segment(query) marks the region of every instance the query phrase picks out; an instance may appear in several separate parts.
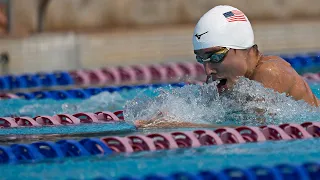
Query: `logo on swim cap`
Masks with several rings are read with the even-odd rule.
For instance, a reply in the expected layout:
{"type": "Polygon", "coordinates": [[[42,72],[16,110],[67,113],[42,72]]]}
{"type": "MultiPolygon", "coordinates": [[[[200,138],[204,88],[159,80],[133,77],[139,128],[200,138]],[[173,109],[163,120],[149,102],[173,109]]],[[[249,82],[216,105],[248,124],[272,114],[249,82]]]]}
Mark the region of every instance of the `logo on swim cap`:
{"type": "Polygon", "coordinates": [[[239,10],[231,10],[233,11],[229,11],[225,13],[223,13],[223,14],[229,23],[230,22],[245,21],[247,21],[244,14],[239,10]]]}
{"type": "Polygon", "coordinates": [[[195,38],[196,36],[199,41],[201,37],[201,36],[207,33],[209,33],[207,32],[209,31],[205,32],[201,34],[197,35],[199,34],[195,34],[195,38]]]}

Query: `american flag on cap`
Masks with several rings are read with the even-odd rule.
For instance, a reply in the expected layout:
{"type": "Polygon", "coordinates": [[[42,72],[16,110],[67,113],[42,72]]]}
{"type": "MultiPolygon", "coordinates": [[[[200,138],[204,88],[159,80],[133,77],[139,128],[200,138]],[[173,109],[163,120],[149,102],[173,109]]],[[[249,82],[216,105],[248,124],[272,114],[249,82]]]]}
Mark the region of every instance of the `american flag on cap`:
{"type": "Polygon", "coordinates": [[[247,21],[246,17],[245,17],[244,13],[238,10],[231,10],[233,11],[229,11],[225,13],[223,13],[224,17],[226,18],[228,22],[246,21],[247,21]]]}

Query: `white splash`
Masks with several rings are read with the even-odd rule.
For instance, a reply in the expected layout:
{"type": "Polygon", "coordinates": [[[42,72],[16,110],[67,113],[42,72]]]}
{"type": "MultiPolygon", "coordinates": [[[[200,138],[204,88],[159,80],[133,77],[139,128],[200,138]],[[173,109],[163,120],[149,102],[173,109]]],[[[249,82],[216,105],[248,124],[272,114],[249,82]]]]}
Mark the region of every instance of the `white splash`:
{"type": "MultiPolygon", "coordinates": [[[[126,100],[127,100],[125,93],[121,94],[117,92],[110,93],[108,92],[103,92],[95,96],[90,97],[89,99],[83,100],[62,100],[58,101],[52,100],[33,100],[32,103],[25,103],[20,107],[18,106],[18,114],[26,114],[30,116],[41,115],[52,115],[62,113],[66,113],[73,114],[79,112],[86,112],[109,111],[113,111],[122,110],[126,100]]],[[[16,102],[15,106],[18,105],[16,102]]],[[[5,113],[9,113],[8,111],[5,113]]]]}
{"type": "Polygon", "coordinates": [[[303,101],[296,101],[284,94],[280,94],[270,89],[264,88],[260,83],[244,78],[240,78],[234,88],[234,89],[219,95],[215,83],[207,85],[188,85],[181,88],[159,89],[154,90],[155,95],[151,96],[143,92],[132,100],[128,101],[125,106],[125,117],[126,121],[145,120],[151,119],[160,112],[165,115],[164,119],[173,119],[188,122],[214,124],[233,124],[250,125],[273,124],[280,124],[286,122],[293,122],[297,123],[307,121],[316,121],[320,114],[319,109],[310,106],[303,101]]]}

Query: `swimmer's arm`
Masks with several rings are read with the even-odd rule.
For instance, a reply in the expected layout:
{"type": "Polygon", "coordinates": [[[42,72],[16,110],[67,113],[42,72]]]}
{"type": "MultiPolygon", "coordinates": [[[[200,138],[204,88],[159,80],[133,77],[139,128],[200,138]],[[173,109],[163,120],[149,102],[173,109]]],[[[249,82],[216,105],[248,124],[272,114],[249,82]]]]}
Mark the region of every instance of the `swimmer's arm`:
{"type": "Polygon", "coordinates": [[[183,128],[217,128],[222,127],[222,126],[210,124],[202,124],[186,122],[177,121],[157,120],[139,120],[135,121],[136,128],[178,128],[176,127],[183,128]]]}

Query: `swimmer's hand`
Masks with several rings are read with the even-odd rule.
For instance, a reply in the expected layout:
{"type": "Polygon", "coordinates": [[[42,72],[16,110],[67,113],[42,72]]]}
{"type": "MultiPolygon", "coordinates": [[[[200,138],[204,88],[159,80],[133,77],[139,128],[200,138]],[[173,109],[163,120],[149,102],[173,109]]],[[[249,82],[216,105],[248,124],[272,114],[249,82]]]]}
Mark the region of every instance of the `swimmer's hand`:
{"type": "MultiPolygon", "coordinates": [[[[206,124],[194,123],[178,120],[173,117],[168,116],[167,113],[165,113],[161,111],[158,111],[151,119],[147,120],[136,120],[134,123],[134,125],[138,128],[145,128],[143,129],[150,128],[217,128],[222,127],[222,125],[206,124]]],[[[227,125],[230,127],[233,125],[227,125]]]]}
{"type": "Polygon", "coordinates": [[[222,126],[210,124],[202,124],[186,122],[181,121],[177,121],[161,119],[156,119],[158,120],[136,120],[135,123],[134,123],[137,128],[145,128],[143,129],[150,128],[217,128],[222,127],[222,126]]]}

